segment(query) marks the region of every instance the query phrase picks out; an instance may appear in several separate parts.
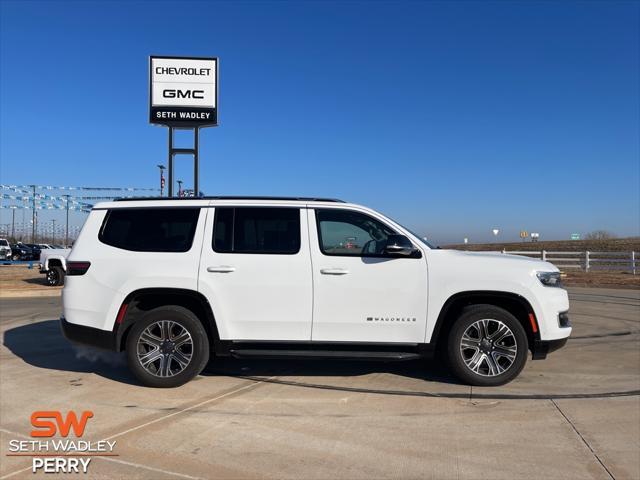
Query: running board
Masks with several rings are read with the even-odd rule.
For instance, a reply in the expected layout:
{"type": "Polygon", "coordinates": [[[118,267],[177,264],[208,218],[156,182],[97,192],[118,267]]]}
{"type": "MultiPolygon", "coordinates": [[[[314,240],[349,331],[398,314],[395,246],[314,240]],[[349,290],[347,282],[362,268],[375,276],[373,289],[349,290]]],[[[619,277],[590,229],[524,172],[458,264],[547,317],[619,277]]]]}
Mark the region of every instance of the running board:
{"type": "Polygon", "coordinates": [[[290,350],[268,349],[230,349],[229,354],[235,358],[256,358],[254,357],[279,359],[292,358],[321,358],[344,359],[380,360],[395,361],[401,361],[419,359],[424,357],[420,353],[403,352],[381,351],[347,351],[325,350],[290,350]]]}

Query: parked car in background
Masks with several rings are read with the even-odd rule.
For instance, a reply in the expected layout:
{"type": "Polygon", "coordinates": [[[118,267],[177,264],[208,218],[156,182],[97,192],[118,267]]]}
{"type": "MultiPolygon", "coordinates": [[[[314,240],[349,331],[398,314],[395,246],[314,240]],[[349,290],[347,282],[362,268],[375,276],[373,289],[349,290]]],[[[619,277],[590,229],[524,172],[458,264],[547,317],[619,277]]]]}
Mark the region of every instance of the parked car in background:
{"type": "Polygon", "coordinates": [[[18,243],[11,246],[11,259],[15,261],[28,260],[34,260],[34,254],[31,248],[22,243],[18,243]]]}
{"type": "Polygon", "coordinates": [[[47,248],[49,249],[44,249],[40,255],[40,273],[45,274],[47,285],[52,286],[58,286],[63,284],[66,273],[66,259],[72,249],[59,249],[47,248]]]}
{"type": "Polygon", "coordinates": [[[41,248],[37,244],[33,244],[29,243],[31,244],[23,244],[30,248],[32,252],[32,259],[35,260],[39,260],[41,252],[41,248]]]}
{"type": "Polygon", "coordinates": [[[2,238],[0,238],[0,259],[2,260],[7,259],[11,259],[11,254],[12,252],[11,247],[9,243],[6,239],[2,238]]]}

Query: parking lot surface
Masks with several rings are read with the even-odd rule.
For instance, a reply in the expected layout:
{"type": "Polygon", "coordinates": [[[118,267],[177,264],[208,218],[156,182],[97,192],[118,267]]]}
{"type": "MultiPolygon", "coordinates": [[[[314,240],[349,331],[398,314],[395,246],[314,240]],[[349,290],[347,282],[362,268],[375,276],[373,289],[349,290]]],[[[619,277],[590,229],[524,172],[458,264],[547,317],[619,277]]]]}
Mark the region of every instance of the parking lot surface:
{"type": "Polygon", "coordinates": [[[437,362],[382,363],[378,362],[215,360],[197,380],[177,389],[155,390],[139,386],[127,369],[124,355],[71,346],[60,334],[57,319],[61,310],[59,297],[0,298],[0,327],[3,339],[0,355],[0,478],[32,478],[30,458],[6,456],[10,439],[30,439],[30,414],[37,410],[93,410],[94,416],[87,425],[84,440],[116,440],[115,457],[93,457],[89,470],[89,478],[296,478],[319,479],[397,478],[442,479],[519,478],[640,479],[640,290],[571,288],[570,293],[574,333],[567,346],[542,361],[529,361],[521,375],[512,383],[498,388],[473,388],[458,384],[437,362]]]}

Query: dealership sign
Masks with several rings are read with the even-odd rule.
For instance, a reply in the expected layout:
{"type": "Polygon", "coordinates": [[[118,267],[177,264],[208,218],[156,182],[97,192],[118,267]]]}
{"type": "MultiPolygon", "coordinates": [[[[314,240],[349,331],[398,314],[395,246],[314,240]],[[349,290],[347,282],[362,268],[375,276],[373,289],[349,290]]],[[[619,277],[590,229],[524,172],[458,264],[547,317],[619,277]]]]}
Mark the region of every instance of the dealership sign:
{"type": "Polygon", "coordinates": [[[218,122],[217,116],[218,90],[218,58],[176,57],[150,56],[150,123],[175,127],[186,127],[215,126],[218,122]]]}

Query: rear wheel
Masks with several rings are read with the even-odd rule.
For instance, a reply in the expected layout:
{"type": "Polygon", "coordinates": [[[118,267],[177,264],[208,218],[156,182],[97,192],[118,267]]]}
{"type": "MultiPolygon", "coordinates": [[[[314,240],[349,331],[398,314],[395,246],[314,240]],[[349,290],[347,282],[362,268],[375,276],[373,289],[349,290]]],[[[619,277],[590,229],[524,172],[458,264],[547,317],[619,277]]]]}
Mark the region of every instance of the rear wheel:
{"type": "Polygon", "coordinates": [[[134,324],[127,338],[126,347],[129,367],[133,373],[144,385],[152,387],[177,387],[187,382],[199,374],[207,364],[209,357],[209,344],[206,332],[198,318],[189,310],[179,306],[167,306],[154,309],[146,313],[143,318],[134,324]]]}
{"type": "Polygon", "coordinates": [[[62,267],[56,266],[51,266],[47,271],[46,275],[46,279],[47,285],[52,286],[58,286],[62,284],[64,279],[64,271],[62,267]]]}
{"type": "Polygon", "coordinates": [[[493,386],[502,385],[511,381],[519,374],[526,364],[528,349],[527,335],[521,323],[509,312],[501,308],[490,305],[475,305],[465,309],[452,327],[448,340],[447,356],[449,365],[454,374],[465,383],[478,386],[493,386]]]}

